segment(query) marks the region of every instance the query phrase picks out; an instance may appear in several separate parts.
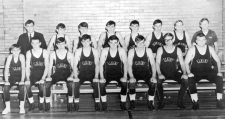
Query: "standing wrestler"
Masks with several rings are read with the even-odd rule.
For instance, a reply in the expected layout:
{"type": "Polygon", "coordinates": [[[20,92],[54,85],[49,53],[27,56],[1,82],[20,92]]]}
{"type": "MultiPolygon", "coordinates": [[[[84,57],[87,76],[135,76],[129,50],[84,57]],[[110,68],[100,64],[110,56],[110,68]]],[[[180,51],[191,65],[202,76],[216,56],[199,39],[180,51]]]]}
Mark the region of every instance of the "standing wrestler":
{"type": "MultiPolygon", "coordinates": [[[[74,54],[77,49],[82,47],[82,45],[81,40],[83,39],[81,39],[83,35],[88,33],[88,24],[85,22],[81,22],[78,26],[78,28],[80,35],[81,36],[77,37],[79,38],[74,40],[73,52],[74,54]]],[[[97,42],[94,36],[91,35],[91,47],[96,48],[97,48],[97,42]]]]}
{"type": "Polygon", "coordinates": [[[34,37],[39,37],[40,39],[41,45],[40,47],[44,49],[48,48],[47,47],[43,34],[38,32],[34,31],[35,27],[35,24],[33,20],[27,20],[25,23],[25,28],[27,32],[20,35],[18,40],[17,43],[20,47],[21,45],[21,55],[22,53],[25,57],[26,56],[26,52],[31,49],[32,49],[31,42],[31,38],[34,37]]]}
{"type": "Polygon", "coordinates": [[[132,33],[126,36],[125,37],[125,43],[127,51],[129,51],[131,49],[135,48],[135,39],[137,35],[138,37],[139,33],[138,34],[139,26],[139,22],[136,20],[132,20],[134,21],[131,21],[130,25],[129,29],[130,27],[131,32],[132,33]]]}
{"type": "Polygon", "coordinates": [[[124,49],[118,46],[119,44],[119,38],[115,35],[113,35],[109,37],[108,41],[109,47],[103,49],[101,54],[100,61],[100,88],[102,104],[102,109],[105,110],[107,109],[107,105],[106,98],[107,100],[106,91],[106,87],[109,82],[115,80],[113,81],[117,81],[121,86],[121,93],[120,91],[121,100],[120,105],[122,110],[126,110],[126,106],[127,88],[127,57],[126,53],[124,49]]]}
{"type": "Polygon", "coordinates": [[[192,47],[191,46],[191,42],[188,32],[183,30],[183,21],[181,20],[177,20],[174,24],[174,30],[175,28],[174,33],[174,37],[175,35],[174,40],[174,45],[180,48],[182,52],[183,56],[185,56],[187,52],[188,48],[192,47]]]}
{"type": "Polygon", "coordinates": [[[193,100],[193,105],[192,109],[195,110],[199,109],[198,98],[196,86],[196,82],[197,83],[202,79],[206,79],[210,81],[211,82],[216,84],[217,107],[217,108],[222,109],[224,109],[222,102],[223,92],[223,80],[221,70],[221,63],[216,53],[212,47],[208,45],[206,45],[207,39],[206,41],[206,36],[202,33],[198,33],[196,39],[196,44],[194,47],[190,48],[186,56],[185,62],[186,68],[188,74],[189,82],[189,89],[191,94],[192,102],[193,100]],[[217,73],[215,69],[214,71],[211,66],[212,66],[211,62],[212,58],[216,60],[218,71],[217,73]],[[191,61],[191,65],[189,67],[189,64],[191,61]]]}
{"type": "Polygon", "coordinates": [[[10,103],[10,95],[9,91],[12,86],[15,85],[16,82],[18,82],[19,89],[20,111],[19,113],[21,114],[25,113],[24,104],[24,88],[25,70],[25,59],[24,55],[20,54],[21,50],[19,45],[15,44],[13,44],[10,49],[11,53],[7,58],[7,59],[4,72],[5,83],[3,89],[4,99],[6,107],[2,112],[2,114],[7,114],[11,112],[10,103]],[[8,78],[8,76],[10,72],[10,76],[8,78]]]}
{"type": "Polygon", "coordinates": [[[86,34],[84,34],[81,38],[82,47],[76,50],[74,60],[74,73],[75,81],[74,79],[75,85],[75,102],[74,107],[75,111],[78,111],[79,107],[79,103],[80,87],[85,81],[90,81],[92,84],[94,90],[95,106],[95,110],[98,111],[100,110],[100,106],[99,87],[99,77],[98,79],[99,73],[99,61],[98,50],[91,47],[91,36],[86,34]],[[77,66],[78,64],[78,68],[77,66]]]}
{"type": "Polygon", "coordinates": [[[182,52],[179,48],[173,45],[173,38],[174,38],[173,34],[169,33],[166,33],[164,36],[165,46],[160,47],[157,51],[156,62],[156,67],[158,75],[158,79],[159,78],[157,82],[158,94],[159,100],[158,109],[163,109],[164,105],[163,101],[164,99],[163,92],[163,88],[162,83],[167,79],[172,79],[176,81],[181,84],[179,93],[178,94],[177,106],[181,109],[186,109],[182,102],[183,98],[188,86],[188,77],[187,77],[184,63],[183,59],[182,52]],[[177,58],[178,59],[181,66],[182,71],[177,69],[176,62],[177,62],[177,58]]]}
{"type": "Polygon", "coordinates": [[[59,23],[56,27],[56,34],[55,34],[52,36],[48,45],[47,51],[50,53],[50,51],[53,45],[54,52],[56,49],[56,42],[57,38],[62,37],[64,37],[66,41],[66,45],[69,51],[72,51],[70,40],[69,36],[67,35],[65,31],[66,31],[66,27],[65,24],[61,23],[59,23]]]}
{"type": "Polygon", "coordinates": [[[35,106],[33,96],[31,89],[32,86],[35,85],[36,82],[39,82],[38,86],[39,90],[39,111],[44,111],[43,107],[44,101],[44,97],[43,93],[44,87],[44,82],[48,72],[48,61],[49,63],[48,55],[49,57],[47,50],[44,49],[39,46],[41,46],[41,42],[39,38],[40,37],[34,37],[32,38],[31,39],[31,44],[33,48],[26,53],[26,79],[27,79],[25,83],[27,86],[27,90],[28,98],[30,105],[28,111],[28,112],[32,112],[35,108],[35,106]]]}
{"type": "Polygon", "coordinates": [[[106,26],[105,30],[106,28],[106,32],[101,33],[100,37],[98,41],[98,50],[100,53],[102,48],[110,47],[109,43],[108,45],[109,39],[109,37],[113,35],[116,35],[118,37],[119,41],[119,46],[123,47],[124,48],[125,48],[124,39],[122,37],[121,33],[117,31],[115,31],[116,24],[115,22],[110,20],[110,21],[107,22],[106,26]]]}
{"type": "Polygon", "coordinates": [[[158,48],[164,45],[163,34],[161,31],[162,29],[162,21],[160,19],[156,19],[153,23],[153,27],[154,31],[148,35],[146,37],[146,41],[145,46],[149,48],[151,48],[152,51],[154,55],[155,58],[157,51],[158,48]]]}
{"type": "Polygon", "coordinates": [[[144,43],[145,43],[145,39],[143,36],[139,35],[135,38],[135,44],[137,47],[130,50],[128,54],[128,70],[130,78],[129,84],[130,100],[130,108],[132,111],[135,107],[135,101],[136,93],[135,89],[136,83],[138,80],[144,80],[147,85],[149,86],[148,95],[148,103],[147,101],[148,107],[151,110],[155,109],[154,108],[153,103],[155,90],[156,78],[156,73],[155,62],[153,54],[151,49],[147,48],[145,48],[144,43]],[[148,65],[150,64],[151,66],[148,65]]]}
{"type": "Polygon", "coordinates": [[[72,70],[73,62],[73,57],[72,53],[67,50],[66,47],[66,43],[65,38],[61,37],[59,37],[56,41],[57,50],[51,53],[50,55],[50,59],[48,73],[48,78],[46,78],[46,111],[49,111],[50,109],[50,102],[51,86],[55,84],[60,81],[64,81],[67,83],[68,93],[68,102],[67,111],[72,111],[72,107],[73,99],[72,94],[73,76],[72,70]],[[52,75],[52,71],[53,63],[55,66],[55,70],[52,75]]]}

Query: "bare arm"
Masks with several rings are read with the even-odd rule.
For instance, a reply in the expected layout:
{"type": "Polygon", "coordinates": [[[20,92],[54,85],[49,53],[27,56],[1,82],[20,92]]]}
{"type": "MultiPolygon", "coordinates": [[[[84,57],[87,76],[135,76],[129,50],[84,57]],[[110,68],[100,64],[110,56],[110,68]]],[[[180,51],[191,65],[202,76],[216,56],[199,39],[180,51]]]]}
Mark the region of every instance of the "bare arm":
{"type": "Polygon", "coordinates": [[[22,74],[21,77],[21,82],[24,82],[25,78],[25,70],[26,72],[25,64],[26,66],[25,58],[23,54],[20,54],[19,56],[21,63],[22,72],[20,73],[22,74]]]}
{"type": "Polygon", "coordinates": [[[106,36],[105,32],[101,33],[101,34],[98,41],[98,51],[100,55],[101,53],[103,42],[106,36]]]}
{"type": "Polygon", "coordinates": [[[188,48],[192,47],[191,40],[189,35],[188,32],[185,31],[186,43],[187,41],[188,48]]]}
{"type": "Polygon", "coordinates": [[[125,46],[127,52],[128,50],[129,42],[130,38],[128,34],[127,37],[126,35],[124,39],[125,41],[125,46]]]}
{"type": "Polygon", "coordinates": [[[98,50],[94,49],[93,50],[94,57],[95,67],[95,78],[98,79],[99,73],[99,59],[98,50]]]}
{"type": "Polygon", "coordinates": [[[132,66],[133,64],[134,50],[135,49],[131,49],[130,51],[129,49],[128,56],[128,71],[130,78],[134,78],[132,66]]]}
{"type": "Polygon", "coordinates": [[[100,61],[100,68],[99,66],[100,71],[100,75],[101,79],[104,79],[103,69],[104,71],[103,66],[106,60],[107,50],[108,49],[103,49],[101,54],[100,61]]]}
{"type": "Polygon", "coordinates": [[[146,36],[145,47],[147,47],[147,49],[151,41],[152,35],[152,33],[151,33],[146,36]]]}
{"type": "Polygon", "coordinates": [[[26,56],[26,77],[27,81],[30,81],[30,69],[31,65],[30,67],[31,56],[31,52],[29,51],[27,51],[26,56]]]}
{"type": "Polygon", "coordinates": [[[209,48],[211,55],[216,62],[217,62],[218,72],[219,73],[221,73],[221,62],[217,54],[213,48],[211,47],[209,47],[209,48]]]}
{"type": "Polygon", "coordinates": [[[185,59],[185,65],[187,74],[188,74],[192,73],[190,72],[190,68],[189,64],[193,58],[195,53],[195,47],[191,47],[188,51],[185,59]]]}
{"type": "Polygon", "coordinates": [[[55,52],[52,52],[50,55],[50,56],[49,60],[50,58],[49,62],[48,73],[48,78],[50,78],[52,73],[52,69],[54,60],[56,59],[55,52]]]}
{"type": "Polygon", "coordinates": [[[126,48],[123,37],[122,36],[120,32],[116,32],[116,35],[119,39],[119,41],[123,48],[126,49],[126,48]]]}
{"type": "Polygon", "coordinates": [[[186,75],[186,71],[183,57],[182,52],[179,47],[178,49],[177,47],[177,53],[179,61],[180,64],[183,72],[183,75],[186,75]]]}
{"type": "Polygon", "coordinates": [[[9,74],[9,69],[10,63],[12,59],[12,54],[8,56],[7,59],[5,66],[4,73],[5,82],[9,82],[8,78],[9,74]]]}
{"type": "MultiPolygon", "coordinates": [[[[73,72],[74,67],[73,63],[74,64],[73,58],[73,54],[72,53],[68,51],[68,55],[67,59],[69,62],[73,72]]],[[[70,77],[73,77],[73,73],[74,74],[72,71],[70,77]]]]}
{"type": "Polygon", "coordinates": [[[92,44],[95,49],[97,49],[97,41],[95,37],[93,36],[91,36],[91,38],[92,44]]]}
{"type": "Polygon", "coordinates": [[[80,59],[81,51],[81,49],[77,49],[75,53],[74,60],[74,67],[73,65],[74,69],[73,72],[74,70],[74,75],[75,79],[78,78],[78,70],[77,66],[80,59]]]}
{"type": "Polygon", "coordinates": [[[160,47],[159,49],[158,47],[156,58],[156,68],[158,75],[162,75],[160,68],[161,59],[162,53],[162,47],[160,47]]]}
{"type": "Polygon", "coordinates": [[[51,49],[56,38],[56,35],[53,35],[51,38],[47,48],[48,53],[50,54],[51,49]]]}
{"type": "Polygon", "coordinates": [[[124,76],[122,77],[127,78],[127,58],[126,51],[122,48],[119,49],[120,53],[120,57],[122,58],[122,61],[124,65],[124,76]]]}
{"type": "Polygon", "coordinates": [[[154,57],[151,49],[149,48],[147,48],[147,54],[149,59],[148,59],[151,65],[152,71],[152,77],[155,78],[156,76],[156,66],[154,57]]]}
{"type": "Polygon", "coordinates": [[[214,42],[215,50],[216,53],[218,53],[218,49],[219,51],[218,46],[218,42],[216,42],[218,41],[214,42]]]}
{"type": "Polygon", "coordinates": [[[47,78],[48,71],[49,57],[49,55],[47,51],[45,50],[43,50],[44,59],[44,63],[45,67],[43,75],[41,80],[45,80],[46,76],[47,78]]]}
{"type": "Polygon", "coordinates": [[[65,38],[67,46],[69,51],[72,51],[70,39],[68,35],[65,35],[65,38]]]}
{"type": "Polygon", "coordinates": [[[73,55],[76,51],[78,46],[79,39],[75,39],[73,43],[73,55]]]}

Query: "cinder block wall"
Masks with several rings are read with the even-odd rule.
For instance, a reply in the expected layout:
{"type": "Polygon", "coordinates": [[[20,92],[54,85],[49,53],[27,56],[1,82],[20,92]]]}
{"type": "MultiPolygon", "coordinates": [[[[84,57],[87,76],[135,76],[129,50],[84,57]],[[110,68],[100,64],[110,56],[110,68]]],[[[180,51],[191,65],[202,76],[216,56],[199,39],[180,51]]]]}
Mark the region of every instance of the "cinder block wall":
{"type": "Polygon", "coordinates": [[[66,25],[66,31],[72,41],[79,35],[77,26],[82,21],[88,22],[89,26],[89,33],[95,36],[98,38],[101,32],[105,31],[105,25],[108,20],[113,20],[117,23],[116,30],[121,32],[123,36],[130,33],[129,26],[130,21],[135,19],[140,21],[140,33],[146,35],[152,31],[152,22],[156,19],[161,19],[163,22],[163,32],[173,31],[173,22],[179,19],[183,20],[185,30],[189,32],[189,33],[192,38],[193,33],[200,29],[198,24],[200,19],[203,17],[207,17],[210,21],[210,28],[215,31],[219,39],[219,46],[225,45],[223,38],[225,38],[225,27],[223,26],[225,23],[225,3],[221,0],[62,0],[0,0],[0,45],[1,43],[0,51],[7,51],[11,44],[16,43],[20,34],[24,32],[24,22],[29,19],[34,20],[36,24],[35,27],[36,31],[43,33],[47,43],[48,43],[52,35],[55,34],[55,28],[57,24],[61,22],[66,25]]]}

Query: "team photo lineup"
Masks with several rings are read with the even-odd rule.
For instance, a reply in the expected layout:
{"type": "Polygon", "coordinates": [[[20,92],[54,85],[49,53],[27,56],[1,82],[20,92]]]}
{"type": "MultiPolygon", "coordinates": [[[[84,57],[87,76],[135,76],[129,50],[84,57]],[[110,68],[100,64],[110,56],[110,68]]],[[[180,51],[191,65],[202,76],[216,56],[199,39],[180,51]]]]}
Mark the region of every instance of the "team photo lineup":
{"type": "Polygon", "coordinates": [[[16,85],[19,91],[18,97],[19,101],[19,113],[24,114],[28,112],[32,113],[36,108],[41,112],[49,112],[51,109],[51,91],[53,85],[57,84],[57,82],[64,81],[68,90],[67,95],[67,112],[74,112],[79,111],[80,93],[80,88],[85,82],[89,82],[93,89],[94,107],[95,111],[106,111],[109,105],[107,103],[107,93],[106,89],[108,84],[112,81],[116,81],[121,88],[120,93],[120,108],[122,111],[135,110],[136,104],[136,89],[138,81],[142,81],[148,86],[146,107],[151,111],[156,110],[161,110],[165,107],[163,84],[165,80],[173,80],[180,84],[180,88],[177,96],[177,100],[174,101],[178,109],[183,110],[187,109],[183,103],[184,95],[190,95],[192,104],[191,110],[199,110],[199,103],[197,89],[196,85],[201,79],[205,79],[212,83],[215,83],[216,88],[215,92],[217,101],[215,107],[223,111],[224,107],[222,102],[223,94],[223,77],[221,71],[221,58],[222,53],[218,50],[218,39],[216,34],[213,30],[209,29],[210,22],[208,18],[203,18],[199,20],[200,30],[195,33],[191,38],[188,33],[183,28],[184,22],[181,20],[174,21],[174,31],[162,33],[163,22],[159,19],[154,20],[152,24],[153,32],[145,35],[139,33],[140,22],[136,20],[132,20],[129,25],[130,33],[123,37],[119,31],[116,31],[116,23],[111,20],[106,23],[105,28],[106,31],[101,33],[98,39],[88,33],[88,22],[82,22],[78,25],[78,29],[80,36],[76,39],[72,41],[66,33],[66,25],[62,23],[56,24],[56,33],[51,38],[47,45],[43,34],[35,31],[35,22],[32,20],[28,20],[23,24],[27,32],[20,35],[18,41],[9,48],[10,52],[6,60],[4,72],[4,77],[5,83],[3,89],[3,99],[5,104],[5,108],[1,114],[7,114],[11,112],[10,103],[10,89],[16,85]],[[32,86],[37,86],[38,90],[38,99],[34,99],[32,90],[32,86]],[[158,99],[157,108],[154,101],[156,96],[158,99]],[[25,109],[26,100],[29,105],[29,109],[25,109]],[[38,100],[38,105],[35,105],[35,100],[38,100]],[[129,100],[129,106],[126,105],[129,100]]]}

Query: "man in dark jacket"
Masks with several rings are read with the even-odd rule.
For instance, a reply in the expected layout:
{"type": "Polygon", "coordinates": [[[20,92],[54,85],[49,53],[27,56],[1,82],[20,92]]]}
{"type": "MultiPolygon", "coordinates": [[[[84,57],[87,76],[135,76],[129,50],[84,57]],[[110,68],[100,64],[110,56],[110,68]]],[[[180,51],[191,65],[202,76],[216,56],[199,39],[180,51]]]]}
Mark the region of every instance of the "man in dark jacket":
{"type": "Polygon", "coordinates": [[[21,53],[25,56],[26,56],[26,52],[31,49],[32,49],[32,47],[30,41],[32,40],[29,40],[33,37],[37,37],[39,38],[41,42],[41,46],[40,47],[44,49],[48,48],[47,47],[43,34],[39,33],[34,31],[34,25],[35,25],[34,21],[30,20],[27,20],[25,23],[25,27],[27,32],[20,35],[18,40],[17,43],[17,44],[21,46],[21,53]]]}

